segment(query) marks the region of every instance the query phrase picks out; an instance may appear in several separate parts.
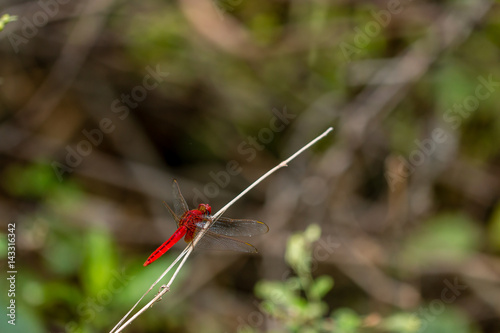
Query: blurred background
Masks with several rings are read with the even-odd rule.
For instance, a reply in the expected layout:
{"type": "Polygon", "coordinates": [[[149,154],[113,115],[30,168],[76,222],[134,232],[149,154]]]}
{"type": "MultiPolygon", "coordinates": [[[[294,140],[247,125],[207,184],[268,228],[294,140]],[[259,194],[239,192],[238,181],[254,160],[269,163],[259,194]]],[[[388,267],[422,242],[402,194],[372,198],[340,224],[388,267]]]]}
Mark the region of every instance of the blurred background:
{"type": "MultiPolygon", "coordinates": [[[[169,1],[57,0],[19,1],[1,0],[1,12],[18,18],[3,17],[0,35],[0,201],[2,277],[7,275],[9,223],[16,223],[16,326],[8,325],[5,314],[0,324],[1,332],[108,332],[185,247],[182,241],[150,267],[141,266],[148,256],[177,229],[162,201],[172,203],[171,181],[176,178],[190,206],[207,201],[215,212],[257,178],[332,125],[334,132],[262,183],[226,212],[226,216],[266,221],[271,231],[250,240],[259,250],[259,255],[198,251],[189,259],[168,294],[124,331],[133,332],[500,332],[500,62],[500,5],[487,0],[412,1],[307,1],[189,0],[169,1]]],[[[8,304],[8,280],[1,278],[2,304],[8,304]]]]}

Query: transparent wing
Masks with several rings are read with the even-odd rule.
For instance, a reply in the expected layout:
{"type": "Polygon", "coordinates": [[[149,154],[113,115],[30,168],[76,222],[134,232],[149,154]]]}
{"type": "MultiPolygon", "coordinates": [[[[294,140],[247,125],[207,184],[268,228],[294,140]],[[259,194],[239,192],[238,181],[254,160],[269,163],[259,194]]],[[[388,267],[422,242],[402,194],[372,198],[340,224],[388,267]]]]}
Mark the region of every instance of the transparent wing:
{"type": "Polygon", "coordinates": [[[207,249],[214,250],[231,251],[251,253],[258,253],[257,249],[252,245],[243,241],[226,236],[215,234],[209,231],[208,230],[200,240],[194,249],[207,249]]]}
{"type": "Polygon", "coordinates": [[[266,233],[269,229],[265,223],[258,221],[254,220],[242,219],[232,219],[224,217],[220,217],[219,219],[214,222],[210,229],[211,232],[221,235],[228,236],[241,236],[250,237],[252,236],[266,233]]]}
{"type": "Polygon", "coordinates": [[[172,184],[174,201],[174,212],[180,219],[185,212],[189,210],[186,202],[184,198],[181,193],[179,186],[176,180],[174,179],[172,184]]]}
{"type": "Polygon", "coordinates": [[[175,213],[168,204],[164,201],[163,202],[164,204],[174,219],[177,225],[178,226],[179,226],[180,216],[176,215],[175,213]]]}

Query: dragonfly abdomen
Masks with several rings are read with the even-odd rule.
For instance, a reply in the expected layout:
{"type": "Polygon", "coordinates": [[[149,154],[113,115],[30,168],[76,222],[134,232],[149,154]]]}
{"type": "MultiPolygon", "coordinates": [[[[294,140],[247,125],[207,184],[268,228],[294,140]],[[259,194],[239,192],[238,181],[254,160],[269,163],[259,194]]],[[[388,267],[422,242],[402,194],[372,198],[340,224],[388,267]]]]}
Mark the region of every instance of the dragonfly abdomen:
{"type": "Polygon", "coordinates": [[[176,243],[186,234],[187,230],[186,226],[180,226],[174,233],[172,236],[153,252],[143,265],[143,266],[147,266],[153,262],[166,252],[176,243]]]}

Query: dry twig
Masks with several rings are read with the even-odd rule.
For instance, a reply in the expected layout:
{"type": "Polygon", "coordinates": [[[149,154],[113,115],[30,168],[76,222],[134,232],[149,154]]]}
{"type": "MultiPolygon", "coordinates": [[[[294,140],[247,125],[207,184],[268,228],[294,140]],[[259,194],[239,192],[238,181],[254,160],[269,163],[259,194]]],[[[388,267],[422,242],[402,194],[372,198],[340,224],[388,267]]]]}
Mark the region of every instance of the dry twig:
{"type": "Polygon", "coordinates": [[[196,245],[215,221],[231,206],[244,195],[273,173],[279,169],[287,166],[289,162],[327,135],[334,129],[331,127],[324,132],[299,150],[287,159],[283,161],[263,175],[222,208],[212,216],[212,221],[206,224],[193,240],[167,269],[161,275],[138,301],[109,333],[119,333],[140,315],[144,312],[156,302],[160,300],[162,296],[168,292],[177,275],[196,245]],[[142,300],[154,287],[182,258],[182,260],[169,281],[166,285],[162,285],[161,291],[149,302],[144,306],[127,321],[123,323],[135,308],[142,300]]]}

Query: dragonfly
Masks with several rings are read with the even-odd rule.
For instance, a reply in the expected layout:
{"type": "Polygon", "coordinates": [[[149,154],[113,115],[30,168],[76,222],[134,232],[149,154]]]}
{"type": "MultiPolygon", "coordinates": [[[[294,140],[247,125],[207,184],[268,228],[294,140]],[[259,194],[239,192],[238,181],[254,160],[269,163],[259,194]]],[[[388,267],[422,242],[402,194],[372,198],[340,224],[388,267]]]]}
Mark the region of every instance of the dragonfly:
{"type": "MultiPolygon", "coordinates": [[[[208,248],[220,250],[226,250],[250,253],[258,253],[257,249],[253,245],[235,238],[239,236],[250,237],[268,232],[269,228],[265,223],[259,221],[246,219],[233,219],[225,217],[219,217],[209,228],[195,246],[202,248],[208,248]]],[[[172,186],[173,188],[174,201],[173,210],[165,201],[164,203],[177,224],[177,229],[169,239],[168,239],[150,255],[142,266],[147,266],[156,260],[164,254],[183,237],[186,242],[190,243],[205,226],[213,221],[211,213],[211,206],[203,203],[199,205],[197,209],[189,210],[186,202],[181,193],[178,183],[175,179],[172,186]]]]}

